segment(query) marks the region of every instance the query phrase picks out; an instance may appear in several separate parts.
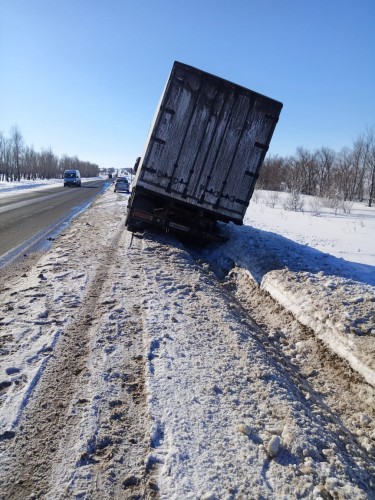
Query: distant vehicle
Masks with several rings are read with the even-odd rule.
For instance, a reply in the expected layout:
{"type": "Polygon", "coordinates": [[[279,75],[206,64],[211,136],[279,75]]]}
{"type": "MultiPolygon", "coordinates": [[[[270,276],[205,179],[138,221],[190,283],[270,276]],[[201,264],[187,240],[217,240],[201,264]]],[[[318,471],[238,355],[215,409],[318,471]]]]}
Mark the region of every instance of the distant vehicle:
{"type": "Polygon", "coordinates": [[[175,232],[192,242],[223,241],[216,229],[217,221],[230,222],[241,225],[255,186],[256,181],[282,108],[282,103],[246,88],[182,63],[175,62],[152,123],[144,153],[135,165],[136,175],[128,205],[126,227],[131,231],[152,227],[175,232]]]}
{"type": "Polygon", "coordinates": [[[133,172],[135,175],[138,169],[139,164],[141,159],[141,157],[137,157],[135,163],[135,164],[133,168],[133,172]]]}
{"type": "Polygon", "coordinates": [[[81,178],[80,171],[78,170],[65,170],[64,175],[64,187],[74,186],[81,187],[81,178]]]}
{"type": "Polygon", "coordinates": [[[121,191],[129,193],[129,182],[127,178],[123,177],[118,177],[115,182],[114,191],[114,192],[121,191]]]}

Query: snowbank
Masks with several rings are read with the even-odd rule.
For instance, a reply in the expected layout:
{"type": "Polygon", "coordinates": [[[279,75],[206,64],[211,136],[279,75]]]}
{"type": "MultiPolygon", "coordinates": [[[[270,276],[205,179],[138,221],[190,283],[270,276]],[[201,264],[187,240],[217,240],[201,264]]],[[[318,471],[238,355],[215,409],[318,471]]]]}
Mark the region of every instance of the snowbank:
{"type": "Polygon", "coordinates": [[[236,266],[246,269],[251,277],[278,302],[295,316],[300,322],[313,330],[316,334],[334,353],[347,360],[353,368],[365,378],[367,382],[375,386],[375,245],[375,208],[370,209],[357,203],[350,215],[336,217],[331,212],[321,217],[315,217],[311,213],[287,212],[281,208],[269,208],[266,203],[258,204],[251,203],[244,222],[253,226],[237,227],[232,224],[222,229],[229,237],[229,241],[219,248],[208,248],[203,255],[214,267],[226,270],[236,266]],[[351,259],[344,261],[342,254],[351,259]],[[321,251],[330,249],[330,253],[321,251]]]}

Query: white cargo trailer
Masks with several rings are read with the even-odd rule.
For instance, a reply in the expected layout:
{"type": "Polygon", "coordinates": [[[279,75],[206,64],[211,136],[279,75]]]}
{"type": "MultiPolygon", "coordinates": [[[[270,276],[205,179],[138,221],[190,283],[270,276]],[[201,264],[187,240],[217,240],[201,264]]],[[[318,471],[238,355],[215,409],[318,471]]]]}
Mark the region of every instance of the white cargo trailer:
{"type": "Polygon", "coordinates": [[[155,114],[143,154],[140,159],[132,192],[129,202],[126,224],[130,231],[152,226],[177,232],[188,237],[193,242],[220,239],[216,232],[216,222],[220,221],[241,224],[253,192],[257,178],[282,108],[282,103],[218,77],[182,63],[175,62],[155,114]]]}

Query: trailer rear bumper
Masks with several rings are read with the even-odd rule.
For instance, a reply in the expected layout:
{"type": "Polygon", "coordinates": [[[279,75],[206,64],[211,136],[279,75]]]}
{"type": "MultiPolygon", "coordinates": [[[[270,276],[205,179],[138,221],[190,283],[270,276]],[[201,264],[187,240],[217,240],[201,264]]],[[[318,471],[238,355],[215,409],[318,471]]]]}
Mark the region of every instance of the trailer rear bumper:
{"type": "Polygon", "coordinates": [[[134,193],[129,201],[128,212],[125,224],[130,231],[135,231],[149,228],[153,228],[167,233],[172,232],[181,236],[192,244],[202,244],[212,242],[224,242],[228,239],[218,233],[217,224],[216,219],[211,216],[207,216],[203,211],[192,211],[191,207],[187,207],[176,205],[174,201],[159,198],[143,193],[134,193]]]}

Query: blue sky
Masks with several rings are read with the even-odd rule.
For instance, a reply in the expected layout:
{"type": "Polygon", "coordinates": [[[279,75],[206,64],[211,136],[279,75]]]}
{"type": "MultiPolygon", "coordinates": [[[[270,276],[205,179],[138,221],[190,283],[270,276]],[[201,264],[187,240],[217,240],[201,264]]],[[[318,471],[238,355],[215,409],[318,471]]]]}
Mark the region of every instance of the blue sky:
{"type": "Polygon", "coordinates": [[[0,130],[8,137],[11,127],[17,125],[23,135],[25,143],[39,150],[49,148],[59,156],[65,154],[106,167],[128,168],[142,152],[150,124],[167,78],[175,60],[197,67],[283,102],[284,107],[270,147],[270,154],[290,155],[300,146],[311,149],[327,146],[337,151],[353,142],[368,127],[375,126],[375,0],[80,0],[0,0],[0,130]]]}

